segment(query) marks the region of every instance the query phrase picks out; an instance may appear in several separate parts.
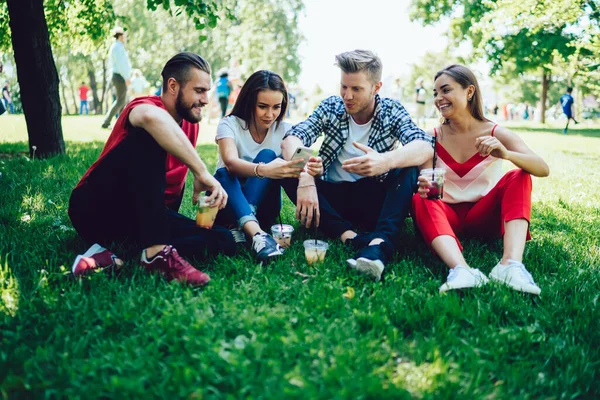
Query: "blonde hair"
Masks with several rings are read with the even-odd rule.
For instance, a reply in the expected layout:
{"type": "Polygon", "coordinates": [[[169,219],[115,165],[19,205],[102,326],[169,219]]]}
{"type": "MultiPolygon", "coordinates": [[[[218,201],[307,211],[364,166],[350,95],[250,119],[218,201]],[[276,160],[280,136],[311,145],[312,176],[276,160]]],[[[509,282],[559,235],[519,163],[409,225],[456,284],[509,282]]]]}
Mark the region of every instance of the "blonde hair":
{"type": "Polygon", "coordinates": [[[381,81],[382,71],[382,63],[380,58],[371,51],[367,50],[355,50],[342,53],[335,56],[337,66],[345,73],[350,73],[365,72],[370,82],[376,84],[381,81]]]}

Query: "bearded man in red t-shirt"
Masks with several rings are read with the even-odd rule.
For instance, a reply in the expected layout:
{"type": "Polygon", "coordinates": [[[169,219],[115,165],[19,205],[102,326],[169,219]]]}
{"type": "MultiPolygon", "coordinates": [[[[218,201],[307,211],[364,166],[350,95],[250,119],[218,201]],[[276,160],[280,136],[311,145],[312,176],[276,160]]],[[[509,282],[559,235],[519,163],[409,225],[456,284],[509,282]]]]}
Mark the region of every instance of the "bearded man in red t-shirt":
{"type": "Polygon", "coordinates": [[[223,254],[230,255],[235,252],[235,242],[228,229],[217,227],[206,229],[196,226],[195,221],[177,213],[182,197],[188,168],[194,176],[193,203],[197,203],[200,192],[206,190],[211,192],[209,199],[213,207],[224,208],[228,196],[219,183],[208,171],[195,149],[201,117],[201,110],[208,102],[208,92],[211,87],[211,72],[209,64],[197,54],[185,52],[176,55],[167,62],[162,72],[163,90],[161,95],[136,98],[123,109],[99,158],[89,169],[73,191],[70,200],[69,215],[76,230],[84,240],[93,245],[85,254],[78,256],[73,266],[73,273],[78,276],[92,269],[114,266],[121,261],[105,248],[117,242],[141,252],[141,264],[145,269],[162,273],[167,278],[186,282],[193,285],[205,285],[211,278],[195,268],[181,256],[200,258],[210,255],[223,254]]]}

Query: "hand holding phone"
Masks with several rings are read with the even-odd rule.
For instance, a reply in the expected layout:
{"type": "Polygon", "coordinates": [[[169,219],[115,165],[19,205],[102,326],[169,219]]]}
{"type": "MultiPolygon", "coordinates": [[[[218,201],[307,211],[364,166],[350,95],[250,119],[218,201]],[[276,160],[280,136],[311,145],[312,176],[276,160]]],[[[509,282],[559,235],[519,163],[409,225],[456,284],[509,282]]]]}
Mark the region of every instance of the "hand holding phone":
{"type": "Polygon", "coordinates": [[[297,160],[302,159],[303,163],[302,164],[298,163],[297,165],[302,167],[303,168],[305,167],[313,153],[313,151],[309,148],[299,146],[294,152],[292,157],[291,160],[297,160]]]}

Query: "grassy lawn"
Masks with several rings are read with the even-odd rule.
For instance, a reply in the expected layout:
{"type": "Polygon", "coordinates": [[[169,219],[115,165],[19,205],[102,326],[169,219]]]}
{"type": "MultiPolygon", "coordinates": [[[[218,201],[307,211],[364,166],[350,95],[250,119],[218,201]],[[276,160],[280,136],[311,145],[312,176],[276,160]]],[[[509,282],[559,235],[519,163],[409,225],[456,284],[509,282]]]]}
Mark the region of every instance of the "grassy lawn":
{"type": "MultiPolygon", "coordinates": [[[[464,293],[437,294],[448,272],[413,234],[412,224],[408,220],[402,247],[396,251],[383,284],[371,282],[348,270],[345,261],[351,254],[333,240],[324,265],[310,268],[304,260],[300,240],[313,236],[300,230],[286,256],[265,268],[257,266],[246,249],[234,258],[219,257],[199,265],[214,279],[205,290],[194,290],[144,273],[132,259],[118,276],[100,273],[76,281],[68,271],[75,256],[87,248],[73,230],[67,215],[69,192],[99,153],[108,132],[99,129],[101,117],[64,118],[67,156],[34,162],[17,153],[27,150],[24,120],[12,117],[0,117],[0,394],[6,398],[386,398],[563,399],[600,397],[600,314],[597,303],[600,296],[600,125],[572,129],[568,135],[559,134],[562,127],[512,126],[551,166],[550,178],[534,179],[532,241],[527,244],[524,261],[543,291],[538,299],[494,284],[464,293]]],[[[487,274],[501,257],[501,242],[464,241],[467,260],[487,274]]],[[[199,152],[213,170],[216,161],[213,125],[203,125],[199,152]]],[[[181,212],[192,217],[194,212],[188,192],[181,212]]],[[[283,220],[292,224],[293,207],[286,201],[283,220]]]]}

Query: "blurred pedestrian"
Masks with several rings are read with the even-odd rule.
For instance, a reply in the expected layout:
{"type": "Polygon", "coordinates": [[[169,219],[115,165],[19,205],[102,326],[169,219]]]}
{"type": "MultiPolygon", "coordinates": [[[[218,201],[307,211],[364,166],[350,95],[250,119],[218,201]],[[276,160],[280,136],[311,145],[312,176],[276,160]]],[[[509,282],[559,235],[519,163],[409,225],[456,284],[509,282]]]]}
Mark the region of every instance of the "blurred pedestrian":
{"type": "Polygon", "coordinates": [[[89,114],[88,93],[90,89],[85,83],[86,82],[82,82],[82,83],[78,90],[79,90],[80,104],[80,115],[82,115],[83,111],[84,107],[86,115],[90,115],[89,114]]]}
{"type": "Polygon", "coordinates": [[[7,111],[11,114],[14,114],[14,107],[11,95],[10,93],[9,82],[7,79],[4,86],[2,89],[2,98],[4,102],[4,106],[7,111]]]}
{"type": "Polygon", "coordinates": [[[568,128],[571,118],[576,125],[579,122],[575,120],[573,111],[574,99],[572,95],[573,87],[567,87],[566,93],[561,96],[560,101],[562,108],[563,112],[567,118],[567,124],[563,130],[563,134],[567,133],[568,128]]]}
{"type": "Polygon", "coordinates": [[[135,98],[148,95],[149,84],[139,69],[134,69],[132,75],[130,87],[130,97],[135,98]]]}
{"type": "Polygon", "coordinates": [[[426,101],[427,91],[424,87],[424,78],[418,78],[416,82],[417,85],[414,98],[416,105],[416,112],[415,119],[418,125],[423,129],[425,128],[426,117],[425,112],[425,107],[426,101]]]}
{"type": "Polygon", "coordinates": [[[110,109],[106,115],[102,127],[108,128],[112,118],[122,110],[126,103],[127,91],[127,87],[130,83],[131,65],[126,49],[125,50],[126,35],[122,27],[115,27],[112,31],[112,36],[116,39],[109,49],[109,61],[112,66],[112,81],[117,93],[116,98],[110,109]]]}
{"type": "Polygon", "coordinates": [[[223,70],[220,75],[218,80],[216,84],[216,95],[218,99],[221,109],[221,117],[224,117],[226,114],[229,101],[229,97],[234,88],[228,78],[228,73],[223,70]]]}

